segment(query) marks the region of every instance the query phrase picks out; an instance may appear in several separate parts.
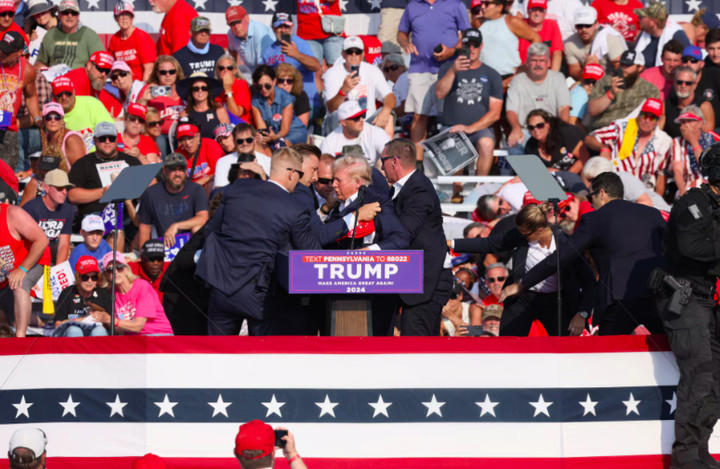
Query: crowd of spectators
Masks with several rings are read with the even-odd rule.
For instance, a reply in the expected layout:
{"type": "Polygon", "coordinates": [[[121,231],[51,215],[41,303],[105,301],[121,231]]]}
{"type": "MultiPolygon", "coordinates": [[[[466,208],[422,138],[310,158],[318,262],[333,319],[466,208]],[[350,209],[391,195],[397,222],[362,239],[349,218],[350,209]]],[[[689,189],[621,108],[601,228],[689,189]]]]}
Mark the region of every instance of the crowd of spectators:
{"type": "MultiPolygon", "coordinates": [[[[602,172],[617,172],[625,189],[620,198],[667,213],[675,198],[705,182],[698,157],[720,137],[715,131],[720,104],[720,25],[716,14],[701,8],[687,24],[672,21],[663,3],[620,0],[595,0],[587,6],[576,0],[530,0],[517,5],[511,0],[472,0],[469,8],[459,0],[383,1],[378,35],[357,36],[344,33],[346,23],[337,0],[297,1],[297,12],[276,11],[268,27],[238,5],[226,8],[227,48],[213,43],[211,31],[219,29],[184,0],[150,0],[154,12],[164,15],[157,39],[135,25],[134,2],[119,0],[112,11],[119,29],[104,43],[96,30],[82,22],[78,0],[16,2],[0,2],[0,192],[8,203],[21,206],[24,214],[3,209],[5,230],[0,230],[0,308],[22,337],[28,322],[65,336],[104,335],[112,323],[119,334],[170,334],[177,311],[164,304],[161,284],[170,259],[205,226],[223,189],[240,179],[272,180],[273,158],[287,146],[296,149],[303,163],[291,168],[320,220],[330,225],[353,199],[347,188],[371,183],[383,209],[367,208],[357,216],[391,220],[393,208],[391,187],[402,188],[400,179],[390,177],[398,157],[385,154],[396,137],[407,137],[415,146],[416,171],[434,173],[420,142],[442,131],[465,134],[479,155],[464,174],[495,175],[507,169],[497,151],[536,155],[569,194],[557,213],[532,198],[518,178],[479,198],[464,237],[488,240],[501,224],[512,225],[527,241],[533,266],[555,250],[551,216],[569,236],[579,227],[582,216],[598,208],[591,185],[602,172]],[[163,169],[139,199],[111,205],[99,202],[120,170],[127,167],[161,162],[163,169]],[[75,279],[57,298],[54,317],[30,311],[28,294],[39,295],[37,263],[48,268],[66,265],[75,279]],[[35,221],[47,239],[11,224],[27,215],[35,221]],[[109,316],[110,288],[115,288],[116,317],[109,316]],[[108,244],[115,230],[119,235],[117,257],[108,244]]],[[[508,277],[518,278],[517,245],[509,251],[493,247],[471,255],[447,256],[457,283],[443,311],[442,332],[449,335],[498,334],[502,320],[501,290],[508,277]]],[[[367,236],[369,246],[405,248],[413,241],[403,229],[367,236]]],[[[593,327],[570,314],[566,330],[554,323],[549,334],[590,333],[593,327]]],[[[537,295],[528,301],[532,319],[551,314],[551,301],[537,295]]],[[[542,327],[524,325],[511,334],[542,334],[542,327]]],[[[556,291],[550,278],[536,289],[543,293],[556,291]]],[[[324,248],[344,246],[340,238],[322,241],[324,248]]],[[[463,200],[457,186],[452,201],[463,200]]]]}

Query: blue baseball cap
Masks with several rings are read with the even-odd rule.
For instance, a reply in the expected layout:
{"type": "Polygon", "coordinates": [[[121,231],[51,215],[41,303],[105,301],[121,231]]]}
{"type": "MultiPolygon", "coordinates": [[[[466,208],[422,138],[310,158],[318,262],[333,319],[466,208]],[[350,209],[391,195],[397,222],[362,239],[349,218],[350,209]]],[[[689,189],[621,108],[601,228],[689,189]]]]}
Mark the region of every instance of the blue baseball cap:
{"type": "Polygon", "coordinates": [[[694,46],[687,46],[683,49],[682,56],[683,57],[690,57],[694,58],[698,60],[703,60],[702,51],[700,47],[694,46]]]}

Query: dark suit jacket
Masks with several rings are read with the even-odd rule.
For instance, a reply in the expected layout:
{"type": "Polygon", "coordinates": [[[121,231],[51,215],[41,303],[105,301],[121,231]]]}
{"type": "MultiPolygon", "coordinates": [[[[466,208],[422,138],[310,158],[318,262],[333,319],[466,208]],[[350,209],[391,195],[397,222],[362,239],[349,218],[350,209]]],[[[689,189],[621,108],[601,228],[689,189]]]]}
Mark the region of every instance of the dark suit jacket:
{"type": "Polygon", "coordinates": [[[311,228],[321,245],[325,246],[332,243],[347,232],[348,228],[342,218],[336,219],[327,223],[323,223],[316,211],[314,202],[316,199],[312,189],[299,183],[292,194],[295,199],[299,201],[302,206],[309,211],[311,228]]]}
{"type": "Polygon", "coordinates": [[[310,214],[295,198],[274,183],[251,179],[236,181],[224,191],[223,199],[220,206],[205,227],[206,241],[195,274],[227,296],[233,296],[238,303],[238,310],[249,316],[262,319],[265,300],[273,282],[273,275],[278,254],[287,253],[290,249],[307,250],[318,250],[322,247],[310,229],[310,214]]]}
{"type": "Polygon", "coordinates": [[[438,281],[443,270],[443,266],[447,251],[447,245],[443,227],[443,221],[440,203],[437,193],[429,179],[420,172],[416,171],[409,178],[393,200],[394,207],[400,221],[410,235],[410,242],[409,249],[422,250],[424,258],[423,293],[414,295],[400,294],[402,301],[408,304],[415,304],[428,301],[438,285],[438,281]]]}
{"type": "MultiPolygon", "coordinates": [[[[410,243],[410,236],[396,216],[392,201],[386,196],[370,188],[367,191],[362,204],[356,199],[341,211],[337,209],[333,210],[326,221],[326,223],[332,223],[350,213],[355,211],[362,205],[373,202],[379,202],[381,206],[381,212],[374,218],[375,228],[375,238],[374,243],[379,245],[382,250],[394,250],[407,249],[410,243]]],[[[348,249],[350,244],[350,238],[341,240],[337,240],[325,247],[328,249],[348,249]]],[[[357,240],[354,246],[358,248],[362,247],[362,240],[357,240]]],[[[351,227],[346,231],[342,232],[340,236],[345,234],[353,228],[351,227]]]]}
{"type": "MultiPolygon", "coordinates": [[[[573,235],[569,237],[568,246],[560,250],[561,265],[567,265],[583,253],[585,249],[589,249],[599,274],[599,284],[595,303],[599,311],[603,311],[609,304],[616,300],[647,298],[651,296],[647,286],[648,275],[654,268],[664,265],[663,250],[663,234],[665,223],[657,209],[643,205],[617,199],[609,202],[598,210],[585,214],[573,235]]],[[[534,285],[555,271],[556,253],[537,265],[523,277],[522,282],[526,288],[534,285]]]]}

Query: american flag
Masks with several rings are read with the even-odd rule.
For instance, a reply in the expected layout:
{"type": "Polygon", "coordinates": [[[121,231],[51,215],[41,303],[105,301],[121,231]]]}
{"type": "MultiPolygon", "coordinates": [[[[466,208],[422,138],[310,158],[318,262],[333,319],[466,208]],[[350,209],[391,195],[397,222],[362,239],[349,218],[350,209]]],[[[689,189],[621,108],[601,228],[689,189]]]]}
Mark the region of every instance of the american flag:
{"type": "MultiPolygon", "coordinates": [[[[562,338],[431,338],[135,337],[70,339],[7,339],[0,341],[0,442],[7,442],[13,431],[23,425],[39,426],[48,434],[48,467],[128,467],[132,458],[150,451],[166,458],[172,467],[238,467],[232,456],[233,440],[239,424],[256,418],[292,429],[300,453],[309,467],[382,468],[553,468],[564,467],[661,468],[671,450],[678,370],[662,336],[562,338]]],[[[710,452],[720,452],[720,444],[713,438],[710,452]]]]}

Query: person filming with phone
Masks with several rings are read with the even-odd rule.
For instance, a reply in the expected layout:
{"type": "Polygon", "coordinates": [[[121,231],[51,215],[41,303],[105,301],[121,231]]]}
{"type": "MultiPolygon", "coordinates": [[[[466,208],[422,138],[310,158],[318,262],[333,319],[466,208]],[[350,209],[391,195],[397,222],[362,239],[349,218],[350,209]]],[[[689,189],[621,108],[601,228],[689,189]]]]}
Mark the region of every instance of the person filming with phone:
{"type": "Polygon", "coordinates": [[[235,439],[234,454],[240,463],[240,467],[244,469],[268,469],[274,467],[276,447],[281,449],[291,469],[306,469],[307,467],[298,453],[296,447],[293,433],[281,426],[274,430],[271,426],[257,419],[241,425],[235,439]]]}

